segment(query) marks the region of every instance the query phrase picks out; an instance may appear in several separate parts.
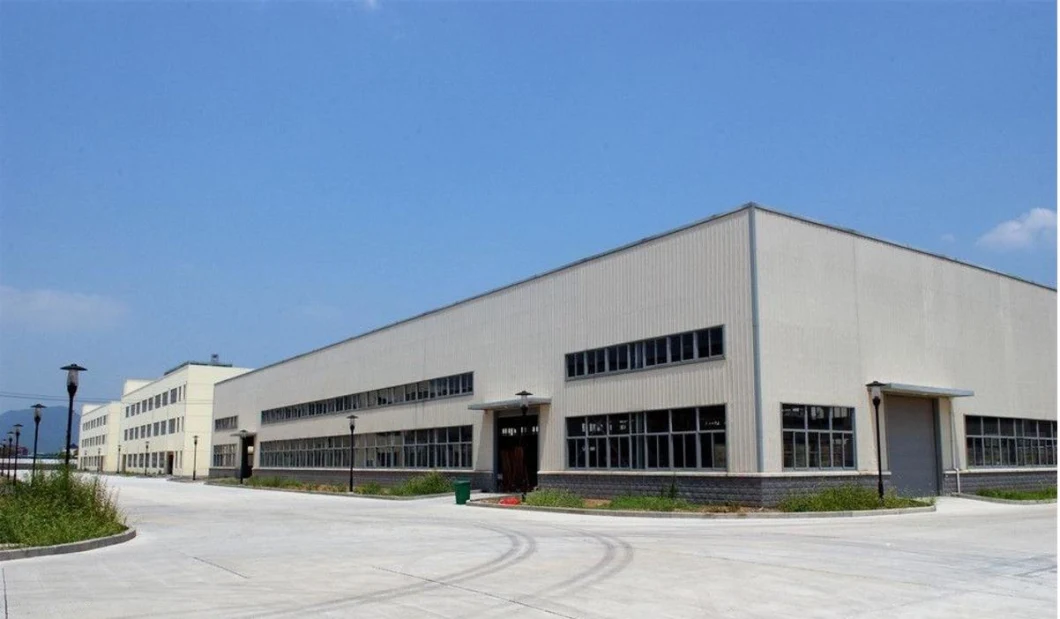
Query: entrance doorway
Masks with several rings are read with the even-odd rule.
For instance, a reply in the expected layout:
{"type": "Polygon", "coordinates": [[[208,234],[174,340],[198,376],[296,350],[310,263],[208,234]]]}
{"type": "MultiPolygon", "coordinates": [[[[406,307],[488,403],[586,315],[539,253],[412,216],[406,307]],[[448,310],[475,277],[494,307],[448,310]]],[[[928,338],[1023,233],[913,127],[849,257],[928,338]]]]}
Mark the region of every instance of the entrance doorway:
{"type": "Polygon", "coordinates": [[[537,412],[532,411],[524,416],[519,412],[514,416],[502,416],[498,413],[496,428],[496,471],[499,475],[498,486],[501,492],[517,492],[532,490],[537,484],[537,476],[539,464],[538,443],[539,424],[537,412]]]}
{"type": "Polygon", "coordinates": [[[241,441],[241,452],[239,461],[242,467],[240,478],[248,478],[252,475],[253,463],[253,456],[255,440],[255,435],[249,435],[241,441]]]}
{"type": "Polygon", "coordinates": [[[174,465],[174,452],[167,452],[166,458],[165,469],[165,475],[173,475],[174,465]]]}
{"type": "Polygon", "coordinates": [[[913,497],[939,495],[941,467],[939,443],[937,399],[890,396],[886,399],[886,430],[888,465],[891,472],[891,484],[900,495],[913,497]]]}

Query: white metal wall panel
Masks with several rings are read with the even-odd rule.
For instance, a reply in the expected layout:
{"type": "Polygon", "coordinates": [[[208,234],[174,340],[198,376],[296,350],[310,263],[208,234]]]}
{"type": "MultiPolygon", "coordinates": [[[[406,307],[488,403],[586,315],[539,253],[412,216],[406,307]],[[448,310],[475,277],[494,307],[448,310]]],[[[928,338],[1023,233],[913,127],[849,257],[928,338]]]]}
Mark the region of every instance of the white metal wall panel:
{"type": "MultiPolygon", "coordinates": [[[[755,467],[750,310],[749,234],[744,210],[405,322],[223,383],[215,389],[215,416],[240,415],[240,426],[259,432],[257,441],[348,432],[343,416],[259,427],[260,410],[470,371],[474,371],[475,396],[364,411],[357,432],[453,425],[475,421],[476,470],[492,469],[491,440],[482,434],[482,412],[466,411],[468,403],[508,399],[521,389],[552,398],[548,422],[542,425],[542,471],[564,469],[563,419],[567,416],[726,402],[729,408],[730,471],[751,471],[755,467]],[[726,359],[614,376],[565,381],[565,353],[721,324],[725,325],[726,359]]],[[[220,436],[215,442],[232,442],[220,436]]]]}
{"type": "MultiPolygon", "coordinates": [[[[1056,419],[1056,291],[879,241],[761,210],[757,219],[757,237],[764,430],[766,471],[781,471],[781,402],[856,406],[858,469],[869,470],[876,468],[871,406],[864,384],[873,380],[975,390],[975,397],[953,400],[958,436],[963,441],[963,414],[977,414],[1056,419]]],[[[951,466],[948,435],[943,437],[945,466],[951,466]]]]}

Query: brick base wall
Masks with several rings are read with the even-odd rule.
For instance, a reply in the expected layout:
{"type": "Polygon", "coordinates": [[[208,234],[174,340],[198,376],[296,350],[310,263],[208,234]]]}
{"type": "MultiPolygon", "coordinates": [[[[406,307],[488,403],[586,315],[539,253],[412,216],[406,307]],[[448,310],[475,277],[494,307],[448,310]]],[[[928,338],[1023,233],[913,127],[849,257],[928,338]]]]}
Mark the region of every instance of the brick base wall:
{"type": "MultiPolygon", "coordinates": [[[[699,476],[676,474],[619,475],[604,473],[595,474],[539,473],[539,488],[564,489],[587,498],[606,498],[624,494],[641,495],[668,494],[671,484],[676,485],[676,495],[680,498],[699,503],[732,503],[754,506],[773,506],[792,494],[812,492],[834,487],[854,484],[875,489],[877,482],[876,477],[858,474],[809,476],[737,476],[699,476]]],[[[888,479],[885,475],[885,489],[889,488],[888,479]]]]}
{"type": "MultiPolygon", "coordinates": [[[[252,476],[263,477],[282,477],[310,483],[329,484],[348,484],[350,471],[338,469],[323,470],[317,469],[276,469],[254,468],[252,476]]],[[[405,470],[378,469],[370,471],[354,470],[354,484],[359,485],[370,482],[376,482],[383,486],[393,486],[401,484],[410,478],[428,473],[426,470],[405,470]]],[[[473,489],[487,489],[491,475],[487,472],[471,471],[462,472],[450,471],[441,471],[442,475],[451,480],[460,479],[471,479],[473,489]]],[[[236,469],[210,468],[210,478],[236,477],[236,469]]]]}
{"type": "MultiPolygon", "coordinates": [[[[976,471],[966,471],[960,473],[961,493],[972,494],[981,489],[995,488],[1029,490],[1035,490],[1044,487],[1057,485],[1057,470],[1047,470],[1010,471],[1002,472],[976,471]]],[[[944,482],[944,492],[948,494],[957,492],[956,474],[947,471],[944,482]]]]}

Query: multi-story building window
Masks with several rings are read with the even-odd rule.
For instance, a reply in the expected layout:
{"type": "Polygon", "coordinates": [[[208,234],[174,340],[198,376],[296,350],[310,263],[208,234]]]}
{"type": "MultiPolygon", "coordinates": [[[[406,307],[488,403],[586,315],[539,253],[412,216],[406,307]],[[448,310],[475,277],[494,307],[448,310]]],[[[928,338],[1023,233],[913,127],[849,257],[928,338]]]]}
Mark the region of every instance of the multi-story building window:
{"type": "Polygon", "coordinates": [[[418,401],[473,394],[473,373],[455,375],[362,392],[261,411],[261,423],[266,424],[363,409],[395,405],[418,401]]]}
{"type": "Polygon", "coordinates": [[[223,468],[234,468],[236,465],[236,444],[221,444],[213,446],[212,463],[212,467],[223,468]]]}
{"type": "MultiPolygon", "coordinates": [[[[472,465],[472,427],[468,425],[451,427],[366,434],[357,434],[354,446],[354,466],[358,468],[416,468],[469,469],[472,465]]],[[[349,468],[350,436],[337,436],[271,441],[264,441],[259,445],[261,468],[349,468]]]]}
{"type": "Polygon", "coordinates": [[[726,405],[705,406],[567,418],[567,467],[572,468],[650,469],[725,469],[727,465],[726,432],[726,405]]]}
{"type": "Polygon", "coordinates": [[[854,440],[854,409],[849,407],[825,406],[794,404],[782,404],[783,446],[783,467],[789,469],[855,468],[854,440]]]}
{"type": "Polygon", "coordinates": [[[238,416],[230,416],[227,417],[215,419],[214,424],[214,430],[217,431],[233,429],[236,429],[238,425],[238,416]]]}
{"type": "Polygon", "coordinates": [[[965,416],[967,462],[969,466],[1057,466],[1057,421],[983,416],[965,416]]]}
{"type": "Polygon", "coordinates": [[[566,377],[569,379],[636,370],[692,361],[723,358],[724,354],[723,326],[714,327],[566,354],[566,377]]]}

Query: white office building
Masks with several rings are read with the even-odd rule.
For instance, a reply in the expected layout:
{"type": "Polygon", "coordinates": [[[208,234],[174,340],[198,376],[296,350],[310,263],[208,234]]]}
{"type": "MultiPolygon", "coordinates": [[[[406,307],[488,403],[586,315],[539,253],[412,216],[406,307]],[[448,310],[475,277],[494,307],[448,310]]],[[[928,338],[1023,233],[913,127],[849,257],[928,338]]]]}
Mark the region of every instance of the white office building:
{"type": "Polygon", "coordinates": [[[211,475],[231,475],[242,461],[247,473],[339,481],[352,460],[356,480],[394,481],[431,468],[471,480],[478,487],[514,490],[527,485],[571,489],[583,494],[654,493],[675,482],[681,495],[698,500],[772,503],[791,491],[840,484],[877,484],[877,430],[868,383],[881,382],[879,454],[886,484],[906,494],[929,495],[988,486],[1032,486],[1056,481],[1056,289],[861,234],[751,204],[593,257],[221,382],[214,393],[215,422],[234,432],[215,432],[210,453],[211,475]],[[346,417],[357,414],[353,450],[346,417]]]}
{"type": "Polygon", "coordinates": [[[121,402],[114,401],[104,404],[83,405],[80,420],[80,430],[77,442],[78,448],[78,469],[101,472],[117,472],[121,432],[121,402]]]}
{"type": "Polygon", "coordinates": [[[185,362],[173,368],[156,380],[127,380],[123,389],[121,404],[121,460],[123,472],[183,476],[206,475],[209,467],[209,448],[213,431],[213,396],[215,383],[244,373],[250,370],[220,363],[215,355],[210,362],[185,362]]]}

